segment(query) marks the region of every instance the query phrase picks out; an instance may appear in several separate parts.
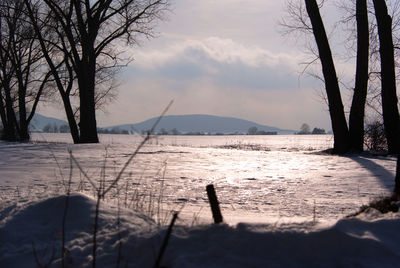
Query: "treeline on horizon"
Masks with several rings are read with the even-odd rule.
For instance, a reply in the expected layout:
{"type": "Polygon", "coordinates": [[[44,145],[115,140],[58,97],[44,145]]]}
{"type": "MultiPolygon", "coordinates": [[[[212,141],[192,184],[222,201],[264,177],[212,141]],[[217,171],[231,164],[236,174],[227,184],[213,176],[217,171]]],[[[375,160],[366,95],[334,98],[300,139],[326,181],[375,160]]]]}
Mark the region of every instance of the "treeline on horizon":
{"type": "MultiPolygon", "coordinates": [[[[175,128],[168,130],[164,128],[159,129],[158,131],[154,131],[153,135],[177,135],[200,136],[211,135],[215,136],[224,135],[278,135],[278,131],[270,131],[260,130],[256,127],[250,127],[247,132],[242,132],[238,131],[232,132],[216,132],[194,131],[180,131],[175,128]]],[[[97,131],[100,134],[122,134],[126,135],[139,134],[145,135],[151,130],[140,130],[142,131],[134,130],[130,131],[116,127],[111,128],[98,128],[97,131]]],[[[55,133],[70,133],[69,126],[66,124],[59,126],[50,123],[45,125],[42,130],[32,130],[32,132],[55,133]]],[[[304,123],[298,132],[294,132],[293,134],[298,135],[309,135],[307,134],[316,135],[327,134],[325,130],[326,129],[314,127],[312,131],[308,124],[304,123]]]]}
{"type": "MultiPolygon", "coordinates": [[[[195,131],[191,131],[183,132],[185,131],[180,131],[175,128],[169,130],[162,128],[157,131],[154,131],[153,135],[187,135],[192,136],[215,135],[278,135],[278,132],[274,131],[270,131],[258,130],[253,134],[250,130],[246,133],[237,131],[233,132],[223,133],[225,132],[215,132],[195,131]]],[[[129,131],[125,129],[122,129],[118,127],[111,128],[98,128],[97,131],[100,134],[122,134],[126,135],[139,134],[145,135],[151,130],[145,130],[139,131],[135,130],[129,131]]],[[[68,125],[64,125],[58,126],[55,124],[48,124],[41,130],[32,130],[32,132],[55,133],[69,133],[70,131],[68,125]]]]}

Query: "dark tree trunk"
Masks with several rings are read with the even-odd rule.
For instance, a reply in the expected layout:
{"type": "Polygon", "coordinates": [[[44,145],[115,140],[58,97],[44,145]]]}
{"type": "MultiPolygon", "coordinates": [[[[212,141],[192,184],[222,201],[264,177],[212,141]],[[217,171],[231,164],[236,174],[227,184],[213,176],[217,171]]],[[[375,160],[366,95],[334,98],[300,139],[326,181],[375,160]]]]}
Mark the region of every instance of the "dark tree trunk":
{"type": "Polygon", "coordinates": [[[1,134],[1,139],[4,140],[8,141],[12,141],[16,140],[15,129],[9,122],[7,114],[6,107],[3,101],[3,97],[1,95],[0,98],[0,106],[1,110],[0,113],[3,127],[3,131],[1,134]]]}
{"type": "Polygon", "coordinates": [[[388,14],[387,6],[384,0],[373,0],[376,18],[378,26],[378,30],[380,45],[381,69],[381,91],[382,101],[383,117],[386,137],[387,139],[389,153],[397,154],[400,153],[400,119],[398,107],[398,100],[396,90],[395,63],[394,60],[394,50],[392,34],[392,19],[388,14]]]}
{"type": "Polygon", "coordinates": [[[335,68],[329,43],[316,0],[305,0],[307,12],[311,21],[314,35],[317,45],[323,73],[328,101],[333,133],[334,135],[334,144],[333,153],[344,153],[348,152],[350,148],[349,133],[345,116],[338,82],[335,68]]]}
{"type": "Polygon", "coordinates": [[[5,108],[2,95],[1,91],[1,87],[0,90],[0,116],[3,127],[4,130],[4,127],[7,123],[7,119],[6,115],[5,108]]]}
{"type": "Polygon", "coordinates": [[[394,193],[400,197],[400,154],[398,154],[397,157],[397,165],[396,169],[395,186],[394,193]]]}
{"type": "Polygon", "coordinates": [[[14,103],[11,96],[11,90],[8,86],[9,84],[7,81],[7,84],[2,86],[4,86],[5,98],[5,100],[7,124],[4,128],[4,136],[5,140],[10,141],[18,141],[18,137],[17,132],[18,134],[17,126],[17,122],[13,106],[14,103]]]}
{"type": "Polygon", "coordinates": [[[62,91],[60,91],[60,95],[61,95],[64,106],[65,111],[66,113],[67,119],[70,129],[70,131],[73,141],[75,144],[80,143],[80,139],[79,130],[75,119],[74,114],[70,101],[69,96],[62,91]]]}
{"type": "MultiPolygon", "coordinates": [[[[80,90],[80,121],[79,125],[80,131],[80,143],[99,143],[97,132],[97,128],[95,111],[94,92],[92,88],[87,87],[85,90],[80,90]]],[[[80,88],[87,85],[86,81],[84,82],[80,82],[79,85],[80,88]]]]}
{"type": "Polygon", "coordinates": [[[19,118],[19,141],[29,141],[30,137],[29,138],[28,123],[26,119],[27,118],[26,105],[25,98],[26,100],[26,88],[23,81],[22,76],[21,70],[18,70],[18,85],[19,83],[18,90],[18,100],[19,112],[18,110],[19,118]]]}
{"type": "Polygon", "coordinates": [[[363,151],[364,133],[364,124],[365,106],[367,93],[368,81],[369,46],[369,31],[367,7],[366,0],[357,0],[356,5],[357,35],[357,60],[355,85],[349,119],[349,132],[352,149],[356,151],[363,151]]]}
{"type": "MultiPolygon", "coordinates": [[[[88,63],[83,63],[81,70],[77,76],[78,78],[80,102],[80,143],[99,143],[97,131],[95,104],[95,63],[88,59],[88,63]]],[[[95,57],[92,57],[93,60],[95,57]]]]}
{"type": "Polygon", "coordinates": [[[8,128],[8,124],[6,110],[5,104],[3,100],[4,96],[3,95],[4,88],[0,87],[0,115],[3,128],[0,139],[5,140],[6,140],[6,131],[8,128]]]}

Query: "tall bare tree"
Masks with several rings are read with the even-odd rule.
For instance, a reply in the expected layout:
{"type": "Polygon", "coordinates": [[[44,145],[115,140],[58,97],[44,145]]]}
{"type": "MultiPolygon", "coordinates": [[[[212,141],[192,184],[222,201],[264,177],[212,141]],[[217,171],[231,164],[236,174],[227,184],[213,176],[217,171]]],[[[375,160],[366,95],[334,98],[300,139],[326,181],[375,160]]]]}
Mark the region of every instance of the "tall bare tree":
{"type": "Polygon", "coordinates": [[[382,107],[385,130],[388,146],[389,153],[393,153],[400,154],[400,119],[398,107],[398,101],[396,89],[396,80],[395,69],[394,50],[392,32],[392,19],[388,12],[385,0],[373,0],[378,29],[380,47],[381,69],[381,85],[382,107]]]}
{"type": "Polygon", "coordinates": [[[320,61],[321,61],[323,75],[324,77],[325,87],[328,99],[329,110],[334,136],[334,147],[333,149],[334,153],[344,153],[349,151],[351,144],[350,145],[349,133],[346,120],[344,113],[344,109],[341,97],[339,85],[330,47],[323,22],[319,11],[319,7],[316,0],[305,0],[306,8],[309,17],[312,25],[313,32],[318,49],[320,61]]]}
{"type": "Polygon", "coordinates": [[[168,6],[168,0],[123,0],[119,1],[105,0],[71,0],[67,1],[51,0],[36,1],[32,0],[24,0],[33,20],[34,11],[32,7],[42,2],[44,10],[52,24],[50,28],[45,26],[39,21],[31,20],[41,41],[42,48],[47,55],[46,59],[51,69],[62,97],[74,142],[85,143],[98,142],[96,118],[96,102],[97,80],[99,76],[99,71],[115,67],[129,60],[121,54],[125,45],[132,45],[137,44],[139,36],[152,37],[155,23],[161,16],[168,6]],[[79,131],[70,104],[71,89],[73,85],[65,86],[58,77],[56,63],[61,57],[64,62],[63,66],[69,73],[73,72],[73,77],[77,84],[79,99],[79,131]],[[58,44],[44,38],[43,33],[44,29],[53,31],[58,44]],[[57,49],[56,58],[47,51],[49,45],[57,49]]]}
{"type": "Polygon", "coordinates": [[[1,72],[0,79],[2,86],[0,90],[0,113],[4,128],[4,139],[9,140],[29,140],[29,135],[28,126],[34,115],[39,101],[47,84],[49,78],[49,74],[43,66],[43,57],[35,35],[32,29],[25,12],[25,7],[22,0],[6,0],[0,3],[0,11],[1,39],[0,48],[1,72]]]}
{"type": "Polygon", "coordinates": [[[17,140],[17,122],[14,110],[15,99],[12,94],[13,82],[13,78],[15,74],[14,66],[12,65],[10,57],[10,53],[12,45],[12,35],[9,33],[13,31],[14,24],[10,30],[8,20],[10,17],[8,13],[8,9],[7,5],[2,5],[0,9],[0,80],[1,84],[0,91],[0,113],[2,121],[3,127],[3,139],[11,141],[17,140]]]}
{"type": "MultiPolygon", "coordinates": [[[[355,80],[355,85],[350,112],[348,129],[342,101],[340,94],[340,89],[330,46],[321,16],[319,12],[323,2],[319,6],[316,0],[310,1],[297,0],[299,1],[287,1],[287,9],[288,19],[283,19],[281,24],[286,31],[285,33],[302,32],[308,34],[313,34],[317,45],[317,50],[314,50],[313,45],[307,45],[315,58],[308,63],[307,67],[318,61],[321,63],[323,77],[316,76],[324,82],[326,91],[327,101],[329,108],[335,140],[334,151],[338,153],[346,152],[350,150],[363,151],[364,124],[366,97],[368,85],[369,73],[369,25],[367,5],[366,0],[356,0],[355,9],[351,11],[357,22],[357,38],[357,60],[355,80]],[[304,8],[302,3],[306,3],[304,8]]],[[[350,5],[347,1],[345,5],[350,5]]]]}
{"type": "Polygon", "coordinates": [[[367,4],[367,0],[356,0],[356,11],[357,33],[357,49],[355,85],[349,118],[349,128],[350,140],[352,148],[357,151],[363,151],[364,141],[364,127],[365,107],[367,95],[369,72],[369,28],[367,4]]]}

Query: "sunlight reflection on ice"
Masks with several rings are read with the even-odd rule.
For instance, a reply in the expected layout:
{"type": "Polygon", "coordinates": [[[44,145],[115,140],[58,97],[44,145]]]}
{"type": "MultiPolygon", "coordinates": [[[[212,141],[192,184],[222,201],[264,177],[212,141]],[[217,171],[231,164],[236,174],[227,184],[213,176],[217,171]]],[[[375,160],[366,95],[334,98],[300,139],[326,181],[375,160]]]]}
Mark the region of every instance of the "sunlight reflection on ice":
{"type": "MultiPolygon", "coordinates": [[[[164,209],[176,208],[178,204],[186,203],[181,217],[189,219],[201,209],[200,218],[210,221],[210,212],[207,206],[205,186],[210,183],[215,184],[224,217],[230,224],[244,220],[248,222],[270,222],[301,219],[312,220],[314,216],[319,220],[333,220],[350,213],[373,198],[388,193],[393,185],[395,165],[393,158],[354,156],[343,157],[317,153],[332,146],[332,135],[315,135],[301,136],[291,135],[289,136],[210,136],[197,137],[189,136],[162,136],[151,140],[136,157],[134,162],[128,169],[120,185],[129,185],[128,196],[137,193],[152,195],[155,199],[162,187],[164,209]],[[166,169],[164,178],[163,171],[164,166],[166,169]]],[[[7,150],[7,159],[1,158],[0,164],[3,176],[7,181],[1,181],[2,200],[9,201],[12,196],[4,193],[18,187],[19,195],[34,194],[38,196],[50,190],[62,193],[61,178],[58,168],[48,148],[50,146],[61,167],[64,176],[68,175],[70,168],[67,149],[71,149],[75,156],[93,179],[99,179],[107,150],[106,179],[111,180],[119,170],[140,141],[140,136],[116,135],[100,135],[101,144],[91,144],[77,145],[71,144],[69,135],[33,134],[34,140],[57,142],[47,145],[47,143],[14,145],[13,149],[7,149],[7,145],[1,144],[1,151],[7,150]],[[19,166],[19,161],[23,161],[24,167],[19,166]]],[[[90,187],[81,183],[81,177],[75,168],[73,187],[76,191],[80,187],[90,192],[90,187]]]]}

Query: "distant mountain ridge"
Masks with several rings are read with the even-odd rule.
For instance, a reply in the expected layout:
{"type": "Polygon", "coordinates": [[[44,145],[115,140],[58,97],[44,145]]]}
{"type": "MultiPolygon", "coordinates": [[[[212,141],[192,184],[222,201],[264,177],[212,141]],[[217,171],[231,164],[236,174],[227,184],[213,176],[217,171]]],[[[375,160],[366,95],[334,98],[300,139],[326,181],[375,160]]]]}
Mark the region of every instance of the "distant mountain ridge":
{"type": "MultiPolygon", "coordinates": [[[[192,114],[190,115],[168,115],[163,117],[157,126],[155,131],[159,132],[163,129],[169,131],[175,129],[181,133],[194,133],[198,132],[207,133],[213,133],[230,134],[235,133],[246,134],[251,127],[255,127],[259,130],[267,132],[277,132],[277,134],[292,134],[296,131],[283,129],[275,127],[260,124],[247,120],[231,117],[224,117],[211,115],[197,114],[192,114]]],[[[107,130],[118,129],[126,131],[130,133],[138,133],[149,130],[154,124],[159,117],[155,117],[135,124],[118,125],[102,128],[107,130]]]]}
{"type": "MultiPolygon", "coordinates": [[[[192,114],[190,115],[168,115],[164,116],[156,127],[155,132],[158,133],[163,129],[170,132],[174,129],[183,134],[191,133],[234,134],[232,133],[244,134],[248,133],[249,128],[255,127],[260,131],[271,132],[275,132],[278,134],[294,134],[296,131],[283,129],[275,127],[260,124],[247,120],[231,117],[227,117],[199,114],[192,114]]],[[[119,133],[124,132],[132,134],[139,133],[150,130],[158,118],[159,117],[155,117],[138,123],[130,124],[115,125],[101,128],[103,131],[106,130],[112,133],[112,130],[118,130],[119,133]]],[[[59,128],[64,125],[69,125],[66,121],[51,117],[44,116],[40,114],[36,114],[32,120],[31,125],[31,131],[43,131],[46,126],[50,125],[59,128]]]]}
{"type": "Polygon", "coordinates": [[[43,130],[46,126],[50,126],[60,128],[61,126],[68,125],[68,124],[66,121],[51,117],[49,117],[36,113],[35,114],[30,124],[30,130],[33,131],[37,131],[42,132],[43,130]]]}

